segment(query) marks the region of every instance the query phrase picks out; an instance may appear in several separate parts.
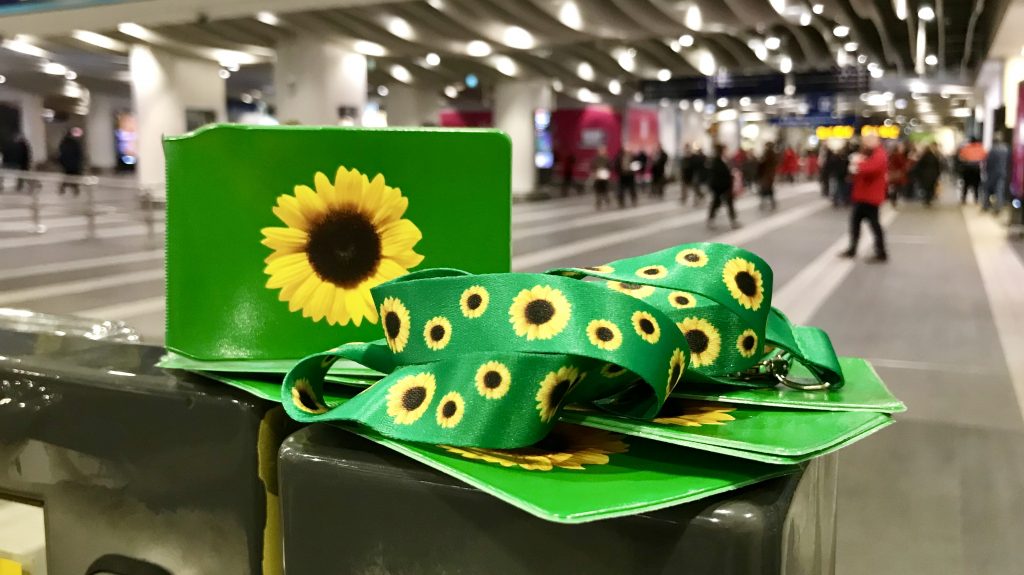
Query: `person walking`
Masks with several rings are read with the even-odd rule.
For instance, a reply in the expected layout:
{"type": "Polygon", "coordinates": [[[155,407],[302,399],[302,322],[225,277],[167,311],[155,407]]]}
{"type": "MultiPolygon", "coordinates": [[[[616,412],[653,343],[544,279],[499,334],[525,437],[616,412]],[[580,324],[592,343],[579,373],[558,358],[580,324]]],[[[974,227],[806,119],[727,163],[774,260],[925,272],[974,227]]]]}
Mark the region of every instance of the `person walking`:
{"type": "Polygon", "coordinates": [[[982,166],[986,158],[986,153],[978,138],[974,137],[961,149],[958,155],[962,183],[961,194],[961,205],[966,204],[967,196],[969,192],[973,195],[975,203],[979,203],[979,191],[981,183],[982,166]]]}
{"type": "Polygon", "coordinates": [[[774,191],[774,187],[777,173],[779,166],[779,159],[775,149],[775,144],[769,141],[766,145],[758,167],[758,180],[760,200],[759,209],[762,210],[769,209],[773,212],[777,207],[774,191]]]}
{"type": "Polygon", "coordinates": [[[908,181],[908,176],[909,160],[904,143],[898,143],[893,153],[889,158],[889,199],[893,208],[897,207],[900,196],[906,197],[906,189],[908,181]]]}
{"type": "Polygon", "coordinates": [[[576,158],[573,153],[569,153],[562,161],[562,182],[561,191],[562,197],[568,197],[571,190],[575,185],[574,178],[576,163],[576,158]]]}
{"type": "Polygon", "coordinates": [[[739,227],[733,201],[734,174],[725,158],[726,150],[723,145],[719,144],[714,147],[714,156],[710,159],[708,169],[708,183],[712,198],[707,223],[708,229],[714,229],[717,211],[724,204],[727,208],[731,226],[735,228],[739,227]]]}
{"type": "Polygon", "coordinates": [[[685,204],[688,198],[690,189],[693,185],[694,176],[693,155],[693,149],[687,145],[680,160],[680,166],[681,194],[680,199],[681,203],[685,204]]]}
{"type": "Polygon", "coordinates": [[[659,146],[653,160],[651,167],[652,193],[655,198],[663,198],[666,181],[666,169],[668,161],[668,156],[663,149],[659,146]]]}
{"type": "MultiPolygon", "coordinates": [[[[58,160],[65,174],[73,177],[82,176],[84,169],[84,154],[81,139],[82,132],[81,128],[70,128],[61,141],[58,148],[58,160]]],[[[76,182],[62,181],[58,193],[63,194],[69,187],[76,197],[80,192],[79,184],[76,182]]]]}
{"type": "Polygon", "coordinates": [[[707,157],[701,147],[695,145],[695,150],[692,158],[694,174],[693,175],[694,205],[696,206],[701,204],[705,196],[704,186],[707,182],[707,157]]]}
{"type": "Polygon", "coordinates": [[[590,161],[590,172],[593,183],[596,201],[596,209],[601,210],[606,203],[610,205],[609,188],[611,176],[611,163],[608,157],[606,148],[602,146],[598,150],[597,155],[590,161]]]}
{"type": "Polygon", "coordinates": [[[1004,140],[1003,133],[996,131],[992,148],[987,155],[985,163],[985,191],[982,206],[983,212],[991,209],[998,214],[1003,208],[1006,198],[1007,183],[1010,161],[1010,151],[1004,140]]]}
{"type": "Polygon", "coordinates": [[[917,178],[917,183],[922,192],[923,200],[926,206],[930,207],[936,198],[938,181],[941,175],[941,162],[934,143],[924,146],[914,168],[917,178]]]}
{"type": "Polygon", "coordinates": [[[617,156],[615,167],[617,171],[618,179],[618,187],[617,194],[618,204],[621,209],[626,208],[625,198],[628,191],[633,206],[637,205],[636,175],[633,164],[633,155],[627,149],[622,149],[617,156]]]}
{"type": "Polygon", "coordinates": [[[830,197],[831,179],[831,175],[830,170],[833,169],[835,161],[835,153],[828,146],[824,145],[822,147],[820,164],[821,168],[819,173],[821,196],[826,199],[830,197]]]}
{"type": "MultiPolygon", "coordinates": [[[[31,166],[31,149],[26,139],[23,134],[18,133],[2,147],[2,165],[4,169],[25,171],[29,171],[31,166]]],[[[17,179],[16,191],[21,192],[27,182],[25,178],[19,176],[17,179]]],[[[2,192],[2,185],[0,185],[0,192],[2,192]]]]}
{"type": "Polygon", "coordinates": [[[850,222],[850,247],[839,255],[845,258],[855,257],[859,241],[862,220],[867,220],[874,236],[875,246],[875,257],[870,261],[874,263],[883,263],[888,260],[883,229],[879,220],[879,208],[886,198],[888,183],[888,158],[877,134],[865,134],[862,140],[862,150],[851,158],[852,186],[851,198],[853,203],[850,222]]]}

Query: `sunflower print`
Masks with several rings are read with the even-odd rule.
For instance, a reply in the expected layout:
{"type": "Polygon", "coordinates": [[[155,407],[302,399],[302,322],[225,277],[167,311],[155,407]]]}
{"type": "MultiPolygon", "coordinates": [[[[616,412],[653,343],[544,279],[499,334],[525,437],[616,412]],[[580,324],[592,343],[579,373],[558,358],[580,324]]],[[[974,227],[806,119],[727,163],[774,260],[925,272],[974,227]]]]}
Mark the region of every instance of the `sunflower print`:
{"type": "Polygon", "coordinates": [[[436,411],[436,420],[439,426],[448,429],[455,427],[461,420],[463,416],[465,408],[465,404],[461,395],[455,391],[451,391],[444,395],[438,404],[436,411]]]}
{"type": "Polygon", "coordinates": [[[684,266],[697,268],[706,266],[709,260],[707,255],[702,249],[689,248],[681,251],[676,255],[676,262],[684,266]]]}
{"type": "Polygon", "coordinates": [[[386,185],[383,176],[379,174],[371,181],[359,171],[338,167],[333,183],[325,174],[317,172],[314,177],[315,191],[306,185],[295,186],[294,195],[282,194],[272,211],[287,227],[264,227],[262,244],[274,251],[265,260],[266,288],[279,291],[278,300],[287,302],[290,312],[302,311],[302,316],[317,322],[325,318],[329,325],[353,323],[358,326],[364,319],[376,324],[378,315],[370,293],[371,288],[402,275],[422,262],[423,256],[414,252],[414,247],[422,237],[422,233],[412,221],[403,218],[409,202],[399,189],[386,185]]]}
{"type": "Polygon", "coordinates": [[[688,317],[678,324],[679,329],[684,333],[691,351],[690,360],[693,367],[706,367],[712,365],[717,359],[721,350],[721,338],[719,332],[711,323],[704,319],[695,317],[688,317]]]}
{"type": "Polygon", "coordinates": [[[559,368],[556,372],[549,372],[539,384],[539,388],[535,396],[539,413],[542,421],[547,422],[554,418],[562,402],[570,390],[584,378],[585,374],[580,374],[578,368],[567,366],[559,368]]]}
{"type": "Polygon", "coordinates": [[[529,340],[539,339],[544,340],[552,338],[564,330],[569,321],[572,307],[561,291],[546,285],[522,290],[515,298],[509,310],[510,321],[516,334],[521,337],[525,336],[529,340]]]}
{"type": "Polygon", "coordinates": [[[691,294],[680,291],[671,291],[668,296],[668,302],[673,308],[680,309],[684,309],[696,307],[697,303],[696,298],[691,294]]]}
{"type": "Polygon", "coordinates": [[[489,304],[489,292],[482,286],[476,285],[468,288],[463,292],[460,298],[460,307],[464,316],[471,319],[481,317],[486,310],[489,304]]]}
{"type": "Polygon", "coordinates": [[[758,339],[757,335],[753,329],[747,329],[739,335],[736,341],[736,346],[740,354],[744,357],[748,358],[753,357],[757,350],[758,339]]]}
{"type": "Polygon", "coordinates": [[[667,277],[668,273],[668,269],[664,266],[660,265],[650,265],[638,269],[635,273],[638,277],[652,279],[661,279],[667,277]]]}
{"type": "Polygon", "coordinates": [[[736,410],[736,408],[712,403],[679,402],[678,408],[676,404],[668,405],[662,411],[663,415],[652,420],[657,423],[686,427],[699,427],[707,425],[723,425],[736,419],[729,413],[736,410]],[[665,414],[666,410],[673,413],[671,415],[665,414]]]}
{"type": "Polygon", "coordinates": [[[610,456],[627,452],[629,447],[621,435],[605,431],[568,424],[560,423],[555,425],[550,433],[542,440],[533,446],[514,449],[491,449],[442,446],[446,450],[466,458],[498,464],[504,467],[518,467],[525,470],[536,471],[549,471],[553,469],[585,470],[588,465],[603,465],[609,463],[610,456]]]}
{"type": "Polygon", "coordinates": [[[666,389],[666,398],[672,391],[682,378],[685,368],[685,355],[681,349],[677,348],[673,351],[670,361],[668,372],[668,377],[666,389]]]}
{"type": "Polygon", "coordinates": [[[477,371],[475,377],[476,388],[480,395],[488,399],[499,399],[505,396],[509,392],[511,381],[511,373],[507,366],[497,361],[490,361],[482,365],[477,371]]]}
{"type": "Polygon", "coordinates": [[[384,329],[385,339],[390,349],[395,353],[403,352],[408,342],[410,333],[410,315],[408,310],[399,299],[392,297],[386,297],[380,307],[380,315],[384,329]]]}
{"type": "Polygon", "coordinates": [[[631,319],[635,332],[645,341],[651,344],[656,344],[660,339],[661,331],[660,326],[655,318],[649,313],[645,311],[637,311],[632,314],[631,319]]]}
{"type": "Polygon", "coordinates": [[[627,369],[619,365],[611,363],[609,363],[602,367],[600,372],[605,378],[612,379],[619,377],[627,373],[627,369]]]}
{"type": "Polygon", "coordinates": [[[643,285],[630,282],[612,281],[608,281],[606,285],[611,289],[634,297],[640,299],[646,298],[647,297],[654,293],[655,289],[653,286],[643,285]]]}
{"type": "Polygon", "coordinates": [[[728,261],[723,270],[723,280],[733,298],[737,300],[744,308],[757,311],[761,306],[764,298],[764,287],[761,273],[754,264],[742,258],[737,257],[728,261]]]}
{"type": "Polygon", "coordinates": [[[613,351],[617,349],[621,346],[623,340],[621,330],[613,323],[607,320],[600,319],[589,322],[586,331],[591,344],[605,351],[613,351]]]}
{"type": "Polygon", "coordinates": [[[318,401],[308,380],[304,378],[298,378],[291,390],[292,401],[294,406],[303,411],[310,414],[321,414],[327,412],[329,408],[318,401]]]}
{"type": "Polygon", "coordinates": [[[608,265],[601,265],[588,267],[583,268],[583,269],[597,273],[602,273],[609,274],[615,271],[613,267],[608,265]]]}
{"type": "Polygon", "coordinates": [[[436,381],[434,376],[428,372],[403,377],[393,384],[387,393],[387,414],[392,417],[395,423],[401,425],[411,424],[419,420],[428,409],[436,388],[436,381]]]}
{"type": "Polygon", "coordinates": [[[434,351],[439,351],[446,347],[452,338],[452,327],[450,321],[444,317],[439,316],[433,318],[426,323],[424,329],[423,334],[425,342],[428,348],[434,351]]]}

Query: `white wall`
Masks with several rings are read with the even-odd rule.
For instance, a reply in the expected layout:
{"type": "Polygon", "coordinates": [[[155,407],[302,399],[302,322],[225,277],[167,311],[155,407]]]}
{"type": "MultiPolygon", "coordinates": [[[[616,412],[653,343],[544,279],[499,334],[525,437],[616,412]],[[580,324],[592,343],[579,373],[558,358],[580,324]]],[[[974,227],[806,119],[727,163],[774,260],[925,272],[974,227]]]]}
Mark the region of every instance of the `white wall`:
{"type": "Polygon", "coordinates": [[[494,123],[497,128],[508,134],[512,142],[512,195],[524,195],[535,191],[537,178],[534,155],[535,151],[533,114],[536,108],[552,108],[554,103],[553,93],[547,80],[530,80],[526,81],[508,81],[500,83],[495,87],[494,106],[494,123]]]}
{"type": "Polygon", "coordinates": [[[338,108],[345,107],[355,108],[357,119],[361,114],[366,102],[367,80],[367,65],[365,56],[344,50],[338,46],[326,43],[322,40],[300,36],[294,39],[280,42],[277,47],[277,61],[274,67],[275,95],[278,119],[283,123],[292,122],[315,125],[338,125],[338,108]]]}
{"type": "Polygon", "coordinates": [[[9,88],[5,86],[0,86],[0,100],[20,109],[21,132],[24,134],[31,149],[33,164],[44,162],[47,158],[46,133],[46,127],[42,116],[43,108],[43,96],[9,88]]]}
{"type": "Polygon", "coordinates": [[[1003,101],[1006,107],[1006,128],[1013,128],[1016,124],[1018,104],[1019,86],[1024,79],[1024,58],[1018,57],[1005,60],[1003,82],[1003,101]]]}
{"type": "Polygon", "coordinates": [[[660,145],[665,152],[671,158],[677,157],[681,154],[680,140],[681,136],[680,131],[680,111],[677,105],[672,105],[668,106],[659,106],[658,114],[659,140],[660,145]]]}
{"type": "Polygon", "coordinates": [[[387,114],[387,121],[389,126],[407,126],[414,127],[429,124],[435,125],[439,124],[440,100],[439,95],[433,91],[402,84],[397,82],[390,85],[388,95],[383,100],[387,114]]]}

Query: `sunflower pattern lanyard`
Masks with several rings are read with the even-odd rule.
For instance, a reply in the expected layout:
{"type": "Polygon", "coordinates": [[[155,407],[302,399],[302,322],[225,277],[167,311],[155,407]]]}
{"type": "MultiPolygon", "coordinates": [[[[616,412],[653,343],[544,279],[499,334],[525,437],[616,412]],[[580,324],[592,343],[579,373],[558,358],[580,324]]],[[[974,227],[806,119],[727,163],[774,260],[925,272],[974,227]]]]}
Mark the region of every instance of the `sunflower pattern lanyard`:
{"type": "Polygon", "coordinates": [[[456,270],[434,269],[409,274],[372,289],[385,335],[384,341],[350,344],[305,358],[286,375],[281,400],[290,416],[301,422],[346,421],[363,424],[386,436],[397,439],[458,446],[506,449],[531,445],[548,435],[564,404],[587,403],[623,417],[653,419],[678,382],[765,386],[763,378],[751,376],[762,362],[766,327],[770,316],[771,270],[758,256],[725,244],[691,244],[597,267],[552,270],[546,274],[498,274],[474,275],[456,270]],[[337,358],[346,358],[389,375],[340,405],[327,405],[323,397],[324,378],[337,358]],[[587,275],[602,281],[579,281],[587,275]]]}

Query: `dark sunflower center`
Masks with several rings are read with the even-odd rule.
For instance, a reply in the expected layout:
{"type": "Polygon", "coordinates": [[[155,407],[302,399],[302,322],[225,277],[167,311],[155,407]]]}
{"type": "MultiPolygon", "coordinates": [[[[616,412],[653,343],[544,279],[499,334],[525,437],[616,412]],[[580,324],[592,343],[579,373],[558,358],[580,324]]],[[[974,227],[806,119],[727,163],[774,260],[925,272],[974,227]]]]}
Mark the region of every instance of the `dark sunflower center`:
{"type": "Polygon", "coordinates": [[[501,374],[496,371],[489,371],[484,375],[483,380],[484,386],[489,389],[494,389],[500,386],[502,382],[502,378],[501,374]]]}
{"type": "Polygon", "coordinates": [[[642,272],[646,275],[655,276],[653,275],[658,275],[659,271],[658,269],[654,268],[647,268],[642,272]]]}
{"type": "Polygon", "coordinates": [[[686,332],[685,336],[692,352],[699,354],[704,352],[708,348],[709,342],[708,336],[701,330],[694,329],[686,332]]]}
{"type": "Polygon", "coordinates": [[[540,325],[546,323],[551,320],[555,312],[555,308],[551,302],[541,299],[530,301],[525,308],[525,315],[528,322],[535,325],[540,325]]]}
{"type": "Polygon", "coordinates": [[[640,330],[649,335],[654,333],[655,329],[654,325],[649,319],[645,318],[641,318],[639,322],[640,330]]]}
{"type": "Polygon", "coordinates": [[[689,304],[690,300],[685,296],[676,296],[675,299],[676,303],[684,306],[689,304]]]}
{"type": "Polygon", "coordinates": [[[318,411],[320,408],[316,401],[308,391],[304,389],[298,389],[298,398],[301,405],[311,411],[318,411]]]}
{"type": "Polygon", "coordinates": [[[427,395],[426,388],[419,386],[412,387],[405,391],[402,398],[402,407],[409,411],[412,411],[420,407],[425,400],[427,395]]]}
{"type": "Polygon", "coordinates": [[[746,350],[750,350],[754,348],[755,344],[755,340],[754,336],[749,335],[744,337],[742,341],[742,347],[746,350]]]}
{"type": "Polygon", "coordinates": [[[640,289],[643,285],[630,282],[620,282],[620,287],[625,290],[636,290],[640,289]]]}
{"type": "Polygon", "coordinates": [[[748,271],[740,271],[735,276],[735,282],[740,291],[745,295],[749,297],[755,296],[757,291],[755,278],[748,271]]]}
{"type": "Polygon", "coordinates": [[[572,382],[569,380],[560,380],[551,390],[549,397],[549,403],[552,408],[560,405],[565,396],[569,390],[572,382]]]}
{"type": "Polygon", "coordinates": [[[684,256],[685,260],[692,263],[696,263],[700,261],[700,256],[697,254],[693,253],[689,253],[684,256]]]}
{"type": "Polygon", "coordinates": [[[363,281],[370,278],[377,269],[382,257],[381,239],[372,223],[361,213],[351,210],[331,211],[310,229],[306,250],[310,264],[320,278],[343,288],[353,288],[363,281]]]}
{"type": "Polygon", "coordinates": [[[614,333],[610,328],[603,326],[597,328],[595,333],[597,338],[602,341],[605,342],[611,341],[614,337],[614,333]]]}
{"type": "Polygon", "coordinates": [[[478,294],[470,294],[467,299],[466,304],[469,309],[474,310],[478,309],[482,303],[482,297],[478,294]]]}
{"type": "Polygon", "coordinates": [[[445,337],[446,331],[443,325],[433,325],[430,330],[430,336],[432,340],[436,342],[441,340],[445,337]]]}
{"type": "Polygon", "coordinates": [[[449,400],[443,405],[442,410],[442,414],[444,418],[451,418],[456,414],[457,410],[457,406],[455,401],[449,400]]]}
{"type": "Polygon", "coordinates": [[[401,327],[401,320],[396,312],[390,311],[385,314],[384,320],[384,324],[387,336],[389,339],[394,340],[398,337],[401,327]]]}

